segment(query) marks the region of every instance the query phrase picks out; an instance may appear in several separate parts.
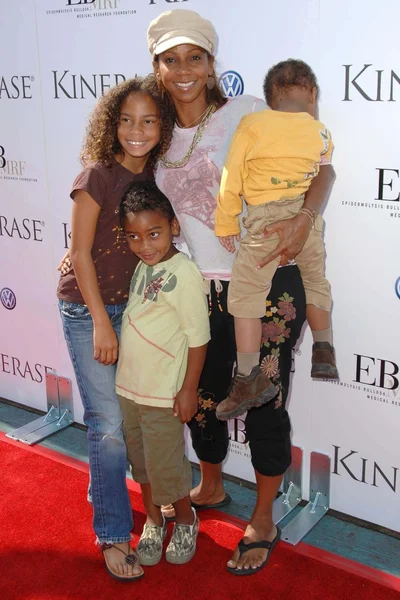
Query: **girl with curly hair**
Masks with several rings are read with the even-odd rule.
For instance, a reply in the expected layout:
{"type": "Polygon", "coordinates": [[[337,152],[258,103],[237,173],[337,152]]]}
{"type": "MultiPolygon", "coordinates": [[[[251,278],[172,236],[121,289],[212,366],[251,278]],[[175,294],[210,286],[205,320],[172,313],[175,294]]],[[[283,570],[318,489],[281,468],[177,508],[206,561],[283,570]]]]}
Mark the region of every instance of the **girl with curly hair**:
{"type": "Polygon", "coordinates": [[[112,89],[100,99],[90,119],[81,159],[84,168],[74,181],[71,193],[73,202],[70,256],[73,268],[60,278],[57,292],[64,333],[84,407],[84,421],[88,428],[88,448],[90,468],[90,494],[93,507],[93,526],[109,573],[118,579],[135,580],[144,574],[130,545],[133,524],[131,507],[126,484],[126,451],[122,428],[122,418],[115,390],[115,376],[121,320],[128,296],[130,281],[138,261],[129,250],[120,229],[119,216],[120,199],[126,186],[133,181],[154,181],[153,169],[159,156],[167,150],[172,134],[172,122],[168,109],[161,99],[154,76],[129,80],[112,89]]]}

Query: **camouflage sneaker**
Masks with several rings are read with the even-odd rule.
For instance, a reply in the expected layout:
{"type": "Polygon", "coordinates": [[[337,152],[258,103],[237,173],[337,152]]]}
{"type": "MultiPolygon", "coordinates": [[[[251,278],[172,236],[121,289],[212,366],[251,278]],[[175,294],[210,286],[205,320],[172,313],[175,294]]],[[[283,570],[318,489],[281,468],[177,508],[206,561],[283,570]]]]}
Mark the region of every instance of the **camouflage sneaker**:
{"type": "Polygon", "coordinates": [[[217,405],[216,415],[219,420],[224,421],[241,415],[251,408],[260,406],[272,400],[278,394],[278,389],[272,384],[270,380],[262,371],[258,365],[252,368],[251,374],[245,376],[236,372],[234,377],[228,397],[217,405]]]}
{"type": "Polygon", "coordinates": [[[338,371],[336,365],[334,348],[329,342],[317,342],[313,344],[311,377],[319,379],[332,379],[336,380],[339,379],[338,371]]]}
{"type": "Polygon", "coordinates": [[[194,521],[192,525],[175,523],[171,539],[166,550],[165,558],[169,563],[178,564],[183,564],[189,562],[195,554],[197,537],[199,529],[199,520],[195,510],[193,507],[194,521]]]}
{"type": "Polygon", "coordinates": [[[161,526],[145,524],[137,547],[136,552],[139,557],[141,565],[150,566],[156,565],[161,560],[163,547],[163,542],[167,533],[167,526],[164,516],[163,518],[163,525],[161,526]]]}

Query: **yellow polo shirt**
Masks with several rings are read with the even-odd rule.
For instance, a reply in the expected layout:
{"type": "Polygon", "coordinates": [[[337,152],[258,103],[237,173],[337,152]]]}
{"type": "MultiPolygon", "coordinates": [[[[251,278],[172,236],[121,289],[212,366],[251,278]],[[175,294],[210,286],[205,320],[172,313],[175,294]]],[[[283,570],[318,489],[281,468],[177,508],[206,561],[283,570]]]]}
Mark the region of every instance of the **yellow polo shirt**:
{"type": "Polygon", "coordinates": [[[269,110],[250,114],[243,117],[233,138],[222,175],[215,218],[215,232],[217,236],[235,235],[240,232],[238,215],[242,212],[243,205],[242,198],[247,204],[255,206],[282,199],[293,198],[304,193],[309,189],[312,179],[318,174],[320,165],[330,163],[333,150],[331,135],[324,125],[305,112],[293,113],[269,110]]]}
{"type": "Polygon", "coordinates": [[[168,260],[152,267],[140,262],[132,278],[129,301],[123,316],[116,379],[116,391],[120,395],[133,400],[139,404],[158,407],[172,407],[176,394],[181,388],[186,374],[187,364],[188,348],[202,346],[208,343],[210,336],[208,310],[202,277],[196,265],[185,254],[179,253],[168,260]]]}

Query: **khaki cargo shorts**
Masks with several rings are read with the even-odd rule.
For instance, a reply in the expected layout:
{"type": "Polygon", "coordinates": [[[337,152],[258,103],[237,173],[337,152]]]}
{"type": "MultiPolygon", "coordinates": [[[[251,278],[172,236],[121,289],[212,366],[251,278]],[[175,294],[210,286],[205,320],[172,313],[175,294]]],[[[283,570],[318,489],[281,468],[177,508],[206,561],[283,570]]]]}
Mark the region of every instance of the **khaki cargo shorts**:
{"type": "MultiPolygon", "coordinates": [[[[233,316],[241,318],[260,318],[265,315],[266,307],[266,300],[270,291],[272,280],[280,261],[279,257],[271,262],[261,269],[257,270],[256,266],[270,253],[276,249],[279,243],[279,237],[276,232],[267,238],[259,237],[266,227],[278,221],[289,219],[297,215],[304,202],[304,194],[295,198],[269,202],[258,206],[248,206],[248,216],[243,219],[243,224],[247,232],[246,236],[242,239],[234,262],[231,281],[228,293],[228,310],[233,316]]],[[[302,250],[295,258],[297,264],[300,270],[306,294],[306,302],[329,312],[331,308],[331,298],[329,282],[325,279],[325,251],[322,236],[323,220],[320,214],[315,221],[315,226],[311,231],[302,250]]]]}
{"type": "Polygon", "coordinates": [[[179,418],[173,416],[173,408],[161,408],[142,405],[124,397],[118,395],[123,417],[123,423],[128,459],[131,465],[133,479],[140,484],[150,483],[154,505],[160,506],[172,503],[189,495],[192,484],[191,465],[185,454],[184,425],[180,423],[179,418]]]}

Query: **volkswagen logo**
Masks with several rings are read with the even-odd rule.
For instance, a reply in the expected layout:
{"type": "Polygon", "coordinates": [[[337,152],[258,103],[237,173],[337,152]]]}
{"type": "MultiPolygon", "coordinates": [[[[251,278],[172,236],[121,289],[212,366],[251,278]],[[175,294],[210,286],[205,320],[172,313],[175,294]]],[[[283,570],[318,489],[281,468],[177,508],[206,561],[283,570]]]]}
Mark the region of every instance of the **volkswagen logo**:
{"type": "Polygon", "coordinates": [[[395,285],[395,291],[398,298],[400,299],[400,277],[399,277],[396,282],[395,285]]]}
{"type": "Polygon", "coordinates": [[[1,302],[5,308],[9,310],[13,310],[15,308],[16,304],[16,297],[14,293],[11,289],[4,287],[0,292],[0,298],[1,302]]]}
{"type": "Polygon", "coordinates": [[[220,76],[219,83],[221,88],[223,92],[226,97],[234,97],[243,94],[244,90],[244,83],[242,78],[237,72],[233,71],[226,71],[220,76]]]}

